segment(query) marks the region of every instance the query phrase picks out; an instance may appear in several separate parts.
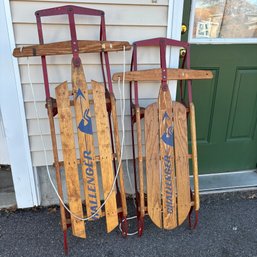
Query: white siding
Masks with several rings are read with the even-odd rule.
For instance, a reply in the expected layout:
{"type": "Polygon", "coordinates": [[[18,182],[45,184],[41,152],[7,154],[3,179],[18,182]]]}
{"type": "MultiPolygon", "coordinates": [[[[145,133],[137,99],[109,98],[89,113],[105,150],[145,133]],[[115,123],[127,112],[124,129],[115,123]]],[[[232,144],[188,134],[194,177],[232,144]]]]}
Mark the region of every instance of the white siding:
{"type": "MultiPolygon", "coordinates": [[[[165,37],[167,33],[168,0],[158,0],[156,4],[149,0],[129,1],[131,0],[85,1],[77,0],[73,2],[62,0],[57,0],[53,1],[47,0],[33,1],[17,0],[11,2],[12,19],[14,28],[16,45],[23,46],[38,43],[37,29],[34,14],[37,10],[70,4],[91,8],[99,9],[105,11],[106,22],[107,26],[107,40],[125,40],[131,43],[138,40],[156,37],[165,37]]],[[[36,115],[33,104],[33,99],[29,82],[28,73],[27,58],[19,58],[19,64],[24,100],[33,165],[38,166],[45,165],[42,145],[40,139],[40,133],[37,126],[36,115]]],[[[37,105],[39,112],[41,126],[47,150],[48,164],[53,164],[53,159],[51,148],[50,131],[45,106],[45,99],[42,70],[39,57],[29,59],[31,78],[36,96],[37,105]]],[[[49,78],[51,90],[51,93],[54,97],[54,89],[56,85],[66,80],[70,83],[70,77],[71,69],[70,64],[71,60],[71,56],[47,57],[49,78]]],[[[67,24],[67,18],[63,16],[55,17],[43,18],[43,29],[45,42],[51,42],[69,40],[69,30],[67,24]]],[[[99,18],[78,16],[76,19],[78,39],[99,39],[99,18]]],[[[81,55],[87,80],[88,82],[92,79],[102,82],[99,54],[84,54],[81,55]]],[[[159,83],[145,83],[140,87],[139,96],[141,100],[140,103],[144,107],[158,97],[159,83]]],[[[139,60],[140,68],[154,68],[159,62],[158,50],[151,55],[144,50],[139,51],[139,60]]],[[[127,158],[131,158],[131,147],[130,124],[128,100],[127,100],[125,123],[126,131],[125,150],[127,158]]],[[[110,61],[112,73],[122,71],[122,65],[123,55],[121,51],[120,53],[110,53],[110,61]]],[[[129,70],[131,55],[131,51],[126,52],[126,69],[129,70]]],[[[120,98],[116,83],[114,89],[117,99],[120,98]]],[[[58,147],[60,158],[62,158],[60,140],[58,140],[58,147]]],[[[56,127],[57,139],[61,138],[57,123],[56,127]]],[[[126,99],[128,99],[128,86],[126,86],[126,99]]],[[[120,109],[118,104],[118,113],[120,116],[120,109]]]]}

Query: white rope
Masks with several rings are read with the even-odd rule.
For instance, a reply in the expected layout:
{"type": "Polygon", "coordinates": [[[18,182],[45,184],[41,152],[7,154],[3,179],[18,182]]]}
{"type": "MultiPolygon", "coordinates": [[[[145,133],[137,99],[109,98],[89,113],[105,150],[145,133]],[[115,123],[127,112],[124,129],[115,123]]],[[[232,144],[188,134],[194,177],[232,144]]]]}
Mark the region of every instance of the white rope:
{"type": "MultiPolygon", "coordinates": [[[[130,188],[132,195],[133,203],[136,208],[135,197],[135,191],[132,185],[132,181],[131,179],[130,172],[128,164],[127,152],[125,151],[126,170],[127,175],[129,182],[130,188]]],[[[120,77],[118,77],[118,87],[120,99],[119,101],[120,105],[120,107],[121,111],[124,107],[125,110],[125,107],[123,103],[123,99],[125,99],[125,96],[123,91],[123,96],[120,88],[120,77]]],[[[123,159],[123,156],[120,157],[123,159]]],[[[125,137],[126,139],[126,135],[125,133],[125,137]]]]}
{"type": "MultiPolygon", "coordinates": [[[[125,79],[126,65],[125,46],[123,46],[123,70],[122,89],[122,95],[121,97],[120,82],[120,76],[118,79],[118,88],[120,96],[120,105],[122,112],[122,130],[124,138],[125,136],[125,109],[126,105],[125,94],[125,79]]],[[[130,185],[131,189],[131,192],[133,192],[133,188],[130,175],[129,173],[127,155],[125,152],[126,158],[126,169],[129,180],[130,185]]],[[[128,233],[127,232],[127,236],[133,236],[139,233],[137,232],[139,231],[134,231],[136,232],[128,233]]],[[[126,217],[127,220],[137,219],[137,216],[133,216],[131,217],[126,217]]],[[[135,207],[136,207],[134,195],[136,194],[134,193],[132,193],[133,202],[135,207]]],[[[122,233],[122,229],[121,226],[124,221],[123,219],[119,225],[120,232],[121,231],[122,233]]],[[[122,151],[121,158],[122,160],[123,154],[123,153],[122,151]]]]}
{"type": "MultiPolygon", "coordinates": [[[[34,90],[31,78],[30,69],[29,58],[27,58],[27,62],[28,74],[29,82],[31,89],[33,100],[34,108],[36,113],[37,123],[39,129],[41,141],[43,148],[45,162],[47,171],[48,177],[53,188],[60,202],[69,213],[75,218],[82,221],[86,221],[92,218],[103,208],[110,197],[115,187],[115,186],[119,173],[122,162],[122,157],[120,160],[118,166],[116,175],[113,182],[112,187],[105,200],[101,206],[97,209],[95,213],[94,212],[91,216],[84,218],[82,218],[73,213],[65,204],[63,200],[60,196],[57,189],[56,188],[51,177],[48,163],[47,154],[46,148],[43,136],[43,133],[40,125],[39,114],[36,103],[34,90]]],[[[125,128],[124,130],[125,105],[125,101],[124,103],[124,108],[122,111],[122,132],[121,153],[121,157],[123,154],[124,144],[125,128]]],[[[124,57],[125,55],[125,46],[124,48],[124,57]]]]}
{"type": "MultiPolygon", "coordinates": [[[[138,234],[138,231],[134,231],[136,232],[128,233],[127,232],[127,236],[133,236],[138,234]]],[[[128,217],[125,219],[130,220],[135,219],[138,217],[136,216],[131,216],[133,217],[128,217]]],[[[121,225],[124,221],[123,219],[122,221],[119,225],[119,228],[122,233],[122,231],[121,225]]]]}

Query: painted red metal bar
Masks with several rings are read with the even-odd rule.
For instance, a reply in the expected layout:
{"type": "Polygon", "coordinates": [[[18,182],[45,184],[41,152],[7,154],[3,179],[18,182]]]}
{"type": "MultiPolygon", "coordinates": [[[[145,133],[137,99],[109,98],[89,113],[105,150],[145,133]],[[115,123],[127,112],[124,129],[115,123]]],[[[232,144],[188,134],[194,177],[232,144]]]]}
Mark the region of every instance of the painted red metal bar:
{"type": "MultiPolygon", "coordinates": [[[[186,54],[183,58],[182,68],[184,68],[186,63],[186,68],[190,70],[190,47],[189,43],[172,39],[159,37],[161,38],[156,38],[150,39],[134,42],[133,47],[134,48],[140,47],[159,46],[160,48],[160,52],[161,68],[166,70],[166,54],[162,53],[167,46],[180,47],[182,47],[186,49],[186,54]]],[[[191,80],[187,80],[188,89],[188,95],[189,103],[192,102],[192,84],[191,80]]],[[[135,53],[132,64],[133,69],[134,71],[137,64],[135,61],[137,54],[135,53]]],[[[135,82],[136,86],[133,87],[138,91],[138,85],[136,81],[135,82]]],[[[135,104],[137,100],[136,97],[138,94],[138,92],[135,92],[135,104]]],[[[164,77],[164,72],[163,75],[164,77]]]]}
{"type": "Polygon", "coordinates": [[[165,39],[161,39],[159,40],[160,54],[160,61],[162,72],[162,81],[161,79],[162,89],[163,91],[167,91],[169,90],[167,82],[167,73],[166,56],[166,41],[165,39]]]}
{"type": "MultiPolygon", "coordinates": [[[[41,17],[53,16],[62,15],[68,15],[69,19],[69,23],[72,43],[71,45],[73,52],[74,64],[79,65],[78,52],[78,46],[75,26],[74,15],[76,14],[80,15],[99,16],[101,17],[100,32],[100,39],[106,40],[105,26],[104,17],[104,12],[100,10],[91,9],[83,7],[74,6],[70,5],[60,7],[52,8],[41,10],[35,12],[37,23],[38,33],[39,39],[39,43],[42,44],[44,43],[42,26],[41,17]]],[[[50,95],[48,75],[47,68],[46,59],[45,55],[41,57],[43,73],[45,89],[46,97],[47,99],[51,97],[50,95]]]]}
{"type": "Polygon", "coordinates": [[[155,38],[143,40],[134,42],[135,45],[144,47],[151,46],[160,46],[160,42],[164,43],[166,45],[178,47],[182,47],[186,48],[190,45],[186,42],[180,41],[172,39],[161,37],[157,38],[155,38]]]}
{"type": "Polygon", "coordinates": [[[102,10],[98,10],[89,8],[76,6],[71,5],[68,5],[64,6],[52,8],[41,10],[36,11],[34,15],[42,17],[47,16],[55,16],[59,15],[68,14],[69,11],[71,11],[75,14],[85,15],[92,16],[100,16],[104,15],[104,12],[102,10]]]}

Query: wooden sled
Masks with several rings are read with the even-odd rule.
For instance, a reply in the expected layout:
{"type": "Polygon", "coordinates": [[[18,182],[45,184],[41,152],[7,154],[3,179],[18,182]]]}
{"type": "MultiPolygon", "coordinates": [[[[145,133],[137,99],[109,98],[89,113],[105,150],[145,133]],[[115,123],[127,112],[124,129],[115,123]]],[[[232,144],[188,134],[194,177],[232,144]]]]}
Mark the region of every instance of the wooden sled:
{"type": "Polygon", "coordinates": [[[136,166],[136,161],[135,148],[133,152],[135,176],[139,179],[139,190],[135,182],[135,188],[137,193],[138,215],[138,234],[142,235],[144,223],[143,219],[146,211],[151,219],[158,227],[166,229],[172,229],[182,224],[191,213],[193,208],[196,213],[195,227],[198,219],[199,201],[198,169],[197,160],[196,132],[195,121],[195,109],[192,101],[191,84],[191,79],[212,79],[212,73],[208,71],[190,70],[189,47],[187,43],[164,38],[157,38],[133,43],[133,51],[131,67],[131,71],[125,73],[125,79],[122,73],[117,73],[113,75],[113,80],[124,79],[131,82],[130,86],[132,125],[131,129],[132,133],[132,144],[135,145],[134,139],[133,124],[136,123],[137,139],[137,146],[138,150],[137,157],[138,164],[136,166]],[[161,68],[152,70],[137,71],[137,47],[141,46],[157,46],[160,48],[161,68]],[[145,108],[140,108],[138,97],[138,81],[161,81],[161,85],[157,102],[150,105],[145,108]],[[167,69],[165,57],[167,45],[183,47],[187,49],[187,55],[183,61],[182,69],[167,69]],[[168,80],[188,80],[188,105],[181,103],[172,101],[167,83],[168,80]],[[146,178],[146,195],[144,191],[143,152],[141,132],[141,119],[144,118],[145,142],[146,178]],[[192,161],[194,184],[194,189],[193,194],[190,188],[189,165],[190,158],[192,161]],[[191,143],[191,153],[188,152],[188,123],[187,118],[189,112],[191,143]],[[132,84],[134,87],[134,103],[132,100],[132,84]],[[186,62],[188,69],[183,69],[186,62]]]}
{"type": "Polygon", "coordinates": [[[120,167],[118,179],[113,192],[109,194],[114,178],[117,172],[117,165],[121,158],[115,98],[113,94],[108,52],[127,50],[131,48],[130,43],[123,41],[107,41],[106,36],[105,17],[103,11],[70,5],[36,11],[37,26],[40,44],[14,49],[13,56],[20,57],[39,56],[41,57],[48,115],[50,127],[58,193],[61,199],[60,203],[61,223],[64,239],[64,250],[68,254],[67,230],[71,225],[73,235],[83,238],[86,237],[85,223],[81,219],[93,215],[90,220],[96,220],[104,216],[106,217],[107,232],[112,231],[122,220],[122,235],[127,236],[127,208],[122,166],[120,167]],[[46,57],[52,55],[62,55],[65,54],[72,54],[72,91],[68,90],[66,81],[56,88],[56,99],[51,96],[49,84],[46,57]],[[41,20],[45,16],[68,15],[71,40],[69,41],[44,44],[43,30],[41,20]],[[81,15],[98,16],[100,20],[100,36],[99,41],[83,40],[77,40],[75,20],[73,15],[81,15]],[[92,80],[92,90],[88,89],[80,57],[80,53],[99,53],[100,57],[104,86],[92,80]],[[59,161],[54,117],[58,112],[64,161],[59,161]],[[104,210],[95,213],[101,204],[99,191],[100,185],[97,175],[97,163],[100,163],[102,178],[102,187],[104,198],[108,197],[104,210]],[[92,128],[90,106],[95,108],[95,118],[99,148],[99,155],[95,154],[92,128]],[[61,166],[64,166],[68,199],[68,207],[74,215],[70,215],[62,204],[63,198],[63,187],[61,179],[61,166]],[[74,107],[79,149],[79,157],[76,156],[71,110],[74,107]],[[80,194],[78,166],[81,166],[85,201],[83,202],[80,194]],[[93,100],[88,97],[93,94],[93,100]],[[114,133],[113,139],[112,129],[114,133]]]}
{"type": "MultiPolygon", "coordinates": [[[[92,118],[90,111],[88,92],[86,88],[81,87],[75,92],[70,93],[68,89],[67,81],[56,87],[56,95],[58,114],[61,136],[65,175],[68,198],[68,205],[72,213],[81,218],[85,218],[80,192],[79,173],[78,164],[81,165],[87,212],[87,216],[94,214],[100,206],[99,185],[98,180],[96,162],[100,161],[104,199],[109,198],[105,205],[105,212],[100,211],[90,220],[96,220],[103,216],[106,217],[107,232],[111,232],[118,224],[118,213],[122,212],[122,208],[118,209],[116,199],[116,189],[112,190],[112,186],[114,179],[113,160],[115,157],[112,152],[111,144],[110,131],[108,119],[108,113],[106,107],[105,90],[104,86],[92,80],[93,99],[99,151],[99,155],[95,154],[93,139],[92,118]],[[75,140],[72,119],[71,103],[74,103],[74,107],[76,116],[76,123],[79,146],[80,154],[80,160],[77,160],[76,155],[75,140]],[[70,101],[70,96],[73,96],[73,101],[70,101]]],[[[86,237],[84,222],[71,215],[71,222],[73,235],[80,237],[86,237]]]]}

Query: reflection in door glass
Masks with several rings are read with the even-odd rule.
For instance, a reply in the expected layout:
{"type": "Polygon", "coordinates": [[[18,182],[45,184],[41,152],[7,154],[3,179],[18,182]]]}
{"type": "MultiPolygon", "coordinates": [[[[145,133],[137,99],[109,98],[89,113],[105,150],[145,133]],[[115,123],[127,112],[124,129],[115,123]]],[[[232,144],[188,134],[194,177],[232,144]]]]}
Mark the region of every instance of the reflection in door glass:
{"type": "Polygon", "coordinates": [[[193,38],[257,38],[257,0],[194,0],[194,17],[193,38]]]}

